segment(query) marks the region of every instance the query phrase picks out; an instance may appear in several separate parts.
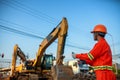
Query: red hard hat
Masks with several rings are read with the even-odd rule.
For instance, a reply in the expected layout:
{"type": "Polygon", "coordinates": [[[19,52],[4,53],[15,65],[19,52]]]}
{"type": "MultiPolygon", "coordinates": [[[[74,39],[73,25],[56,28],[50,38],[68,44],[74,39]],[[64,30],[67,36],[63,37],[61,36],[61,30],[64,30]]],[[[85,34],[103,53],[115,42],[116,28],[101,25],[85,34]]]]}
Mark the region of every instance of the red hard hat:
{"type": "Polygon", "coordinates": [[[93,30],[94,31],[90,31],[92,32],[90,33],[99,32],[107,33],[107,30],[105,26],[101,24],[99,24],[95,26],[93,30]]]}

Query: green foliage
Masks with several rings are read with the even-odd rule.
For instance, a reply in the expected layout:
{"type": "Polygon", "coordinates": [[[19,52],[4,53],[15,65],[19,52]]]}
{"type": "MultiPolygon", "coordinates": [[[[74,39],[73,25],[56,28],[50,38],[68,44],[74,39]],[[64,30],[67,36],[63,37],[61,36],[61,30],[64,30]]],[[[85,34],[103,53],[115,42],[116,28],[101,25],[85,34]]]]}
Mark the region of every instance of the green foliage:
{"type": "MultiPolygon", "coordinates": [[[[116,69],[114,68],[113,67],[113,72],[116,73],[116,69]]],[[[117,72],[118,72],[119,75],[120,73],[120,69],[119,68],[117,72]]]]}
{"type": "Polygon", "coordinates": [[[114,66],[113,68],[113,72],[116,73],[116,70],[114,66]]]}
{"type": "Polygon", "coordinates": [[[118,71],[118,74],[120,74],[120,68],[118,71]]]}

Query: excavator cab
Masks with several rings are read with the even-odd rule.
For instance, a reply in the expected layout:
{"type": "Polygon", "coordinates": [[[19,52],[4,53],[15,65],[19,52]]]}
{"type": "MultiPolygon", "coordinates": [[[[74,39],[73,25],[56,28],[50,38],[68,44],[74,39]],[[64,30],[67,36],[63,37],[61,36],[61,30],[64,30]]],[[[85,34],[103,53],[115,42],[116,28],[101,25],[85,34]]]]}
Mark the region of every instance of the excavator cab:
{"type": "MultiPolygon", "coordinates": [[[[41,69],[44,70],[50,70],[52,65],[53,65],[53,62],[54,58],[52,54],[44,54],[42,57],[41,61],[42,65],[41,63],[41,69]]],[[[35,62],[31,60],[27,60],[25,63],[26,70],[31,70],[35,68],[31,65],[35,62]]]]}
{"type": "Polygon", "coordinates": [[[41,64],[42,63],[41,65],[42,69],[46,70],[50,70],[52,65],[53,65],[53,60],[54,58],[52,54],[44,54],[41,60],[42,60],[41,64]]]}

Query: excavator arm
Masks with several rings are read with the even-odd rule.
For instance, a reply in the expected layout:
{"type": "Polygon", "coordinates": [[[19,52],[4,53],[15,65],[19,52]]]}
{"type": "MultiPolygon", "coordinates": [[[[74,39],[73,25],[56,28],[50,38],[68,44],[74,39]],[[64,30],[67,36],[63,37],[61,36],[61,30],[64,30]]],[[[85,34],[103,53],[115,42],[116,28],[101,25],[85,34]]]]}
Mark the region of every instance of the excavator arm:
{"type": "MultiPolygon", "coordinates": [[[[26,59],[25,55],[22,51],[18,46],[17,43],[14,47],[12,58],[11,73],[11,76],[13,76],[15,71],[16,71],[16,64],[17,56],[19,56],[23,63],[24,61],[25,63],[26,59]]],[[[19,66],[19,68],[20,68],[20,67],[19,66]]]]}
{"type": "Polygon", "coordinates": [[[63,19],[61,25],[60,23],[61,28],[60,26],[60,32],[58,34],[58,40],[57,53],[56,61],[56,65],[61,65],[63,63],[63,59],[64,57],[63,56],[65,44],[67,34],[68,28],[68,24],[66,19],[63,19]]]}
{"type": "Polygon", "coordinates": [[[39,47],[38,52],[36,58],[36,59],[33,64],[33,67],[38,68],[36,67],[40,67],[41,63],[41,59],[43,55],[43,54],[48,46],[51,45],[58,37],[58,42],[57,53],[56,64],[59,64],[57,65],[62,64],[63,59],[64,47],[65,42],[68,29],[68,26],[66,18],[63,18],[61,22],[59,23],[57,27],[53,29],[53,30],[42,42],[39,47]]]}

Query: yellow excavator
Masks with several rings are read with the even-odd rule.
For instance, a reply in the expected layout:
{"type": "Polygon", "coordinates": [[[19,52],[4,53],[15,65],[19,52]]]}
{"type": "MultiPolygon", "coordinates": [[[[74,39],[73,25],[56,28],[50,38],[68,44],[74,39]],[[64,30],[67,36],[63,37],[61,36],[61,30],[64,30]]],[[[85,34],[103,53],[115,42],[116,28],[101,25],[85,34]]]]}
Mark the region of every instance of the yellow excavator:
{"type": "Polygon", "coordinates": [[[23,52],[18,46],[19,45],[15,45],[14,48],[12,60],[12,63],[11,68],[10,75],[8,79],[9,80],[72,80],[73,72],[71,67],[69,66],[67,66],[63,65],[63,61],[64,57],[63,55],[64,51],[65,43],[68,30],[68,25],[67,20],[68,19],[64,18],[62,20],[52,31],[41,43],[38,50],[36,57],[34,60],[27,60],[23,52]],[[49,54],[44,54],[46,49],[53,43],[56,39],[58,39],[57,54],[56,59],[54,59],[53,55],[49,54]],[[21,60],[22,61],[20,65],[16,66],[17,55],[18,56],[19,56],[21,60]],[[56,64],[54,66],[53,64],[53,60],[55,60],[56,64]]]}

